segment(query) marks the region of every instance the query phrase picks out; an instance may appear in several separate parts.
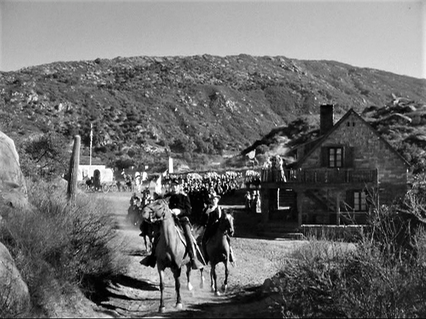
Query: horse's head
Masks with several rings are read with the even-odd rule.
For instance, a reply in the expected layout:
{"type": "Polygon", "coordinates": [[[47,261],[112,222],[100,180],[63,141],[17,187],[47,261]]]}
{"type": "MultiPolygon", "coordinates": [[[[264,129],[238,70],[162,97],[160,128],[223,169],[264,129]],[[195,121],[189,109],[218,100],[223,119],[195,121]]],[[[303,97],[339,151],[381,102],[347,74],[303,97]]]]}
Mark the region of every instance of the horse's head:
{"type": "Polygon", "coordinates": [[[144,206],[142,210],[142,218],[151,222],[155,222],[164,219],[167,211],[169,211],[169,205],[168,198],[159,198],[144,206]]]}
{"type": "Polygon", "coordinates": [[[232,237],[234,233],[234,218],[231,212],[227,211],[224,210],[221,217],[219,224],[219,229],[220,229],[224,232],[228,232],[232,237]]]}

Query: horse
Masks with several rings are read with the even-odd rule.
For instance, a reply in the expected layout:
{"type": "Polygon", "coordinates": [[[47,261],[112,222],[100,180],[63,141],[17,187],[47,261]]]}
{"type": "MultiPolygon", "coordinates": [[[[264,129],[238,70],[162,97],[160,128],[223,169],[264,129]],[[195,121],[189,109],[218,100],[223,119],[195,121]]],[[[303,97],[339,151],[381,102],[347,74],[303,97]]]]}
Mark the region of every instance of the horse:
{"type": "Polygon", "coordinates": [[[220,296],[217,286],[217,282],[216,265],[223,261],[225,269],[225,277],[224,282],[221,288],[224,293],[227,289],[228,278],[229,272],[228,268],[229,262],[230,248],[227,237],[228,234],[232,236],[234,233],[234,219],[231,213],[227,211],[222,211],[222,214],[218,222],[217,230],[215,232],[208,240],[206,244],[206,253],[208,254],[211,268],[210,272],[211,286],[211,290],[216,294],[214,295],[220,296]]]}
{"type": "Polygon", "coordinates": [[[154,225],[150,222],[149,221],[142,218],[139,225],[139,228],[141,232],[139,236],[141,236],[144,240],[145,248],[148,253],[152,248],[154,236],[154,225]]]}
{"type": "MultiPolygon", "coordinates": [[[[190,258],[186,251],[186,243],[184,237],[183,230],[177,227],[175,223],[173,214],[169,207],[168,198],[158,198],[142,208],[142,215],[143,219],[159,224],[159,239],[155,249],[156,261],[160,282],[160,301],[159,312],[162,313],[165,311],[164,298],[164,272],[166,268],[170,268],[173,274],[175,281],[175,289],[177,298],[175,307],[182,310],[182,302],[180,292],[180,282],[181,268],[186,265],[187,289],[192,291],[193,287],[190,281],[191,265],[190,258]]],[[[200,269],[201,278],[200,287],[203,287],[204,278],[202,269],[200,269]]]]}

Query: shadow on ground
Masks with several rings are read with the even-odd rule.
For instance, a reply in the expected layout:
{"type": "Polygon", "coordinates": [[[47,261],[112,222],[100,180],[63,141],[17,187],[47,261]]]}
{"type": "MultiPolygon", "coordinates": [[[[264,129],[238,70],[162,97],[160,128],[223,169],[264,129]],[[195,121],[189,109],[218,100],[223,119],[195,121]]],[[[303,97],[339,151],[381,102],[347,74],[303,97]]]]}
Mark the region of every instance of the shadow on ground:
{"type": "MultiPolygon", "coordinates": [[[[227,301],[220,300],[216,303],[204,303],[190,306],[189,308],[185,310],[161,314],[161,317],[170,318],[282,318],[281,312],[277,309],[268,309],[267,305],[265,307],[267,296],[262,296],[259,290],[259,287],[246,288],[244,292],[239,291],[234,293],[228,293],[227,301]]],[[[152,313],[147,316],[158,316],[158,313],[152,313]]]]}
{"type": "Polygon", "coordinates": [[[110,300],[111,298],[115,298],[125,300],[131,300],[132,298],[122,294],[118,294],[114,292],[118,290],[121,286],[148,291],[158,291],[158,285],[153,284],[147,281],[133,278],[126,275],[119,275],[112,278],[106,283],[102,281],[98,282],[95,286],[96,294],[88,296],[90,300],[97,304],[101,304],[106,301],[110,300]]]}

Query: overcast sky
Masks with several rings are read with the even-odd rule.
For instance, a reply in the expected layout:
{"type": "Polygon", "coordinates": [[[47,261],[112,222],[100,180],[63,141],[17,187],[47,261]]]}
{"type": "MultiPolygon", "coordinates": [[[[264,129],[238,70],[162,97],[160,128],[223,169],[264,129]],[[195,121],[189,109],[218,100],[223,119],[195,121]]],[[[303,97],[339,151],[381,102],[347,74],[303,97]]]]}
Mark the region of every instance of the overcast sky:
{"type": "Polygon", "coordinates": [[[420,78],[426,78],[426,2],[418,0],[385,1],[381,0],[359,1],[324,1],[320,0],[302,1],[271,0],[267,1],[230,0],[226,1],[136,0],[121,1],[107,0],[0,0],[0,71],[18,70],[23,67],[61,61],[93,60],[97,58],[107,58],[139,56],[187,56],[207,54],[220,56],[246,54],[257,56],[284,56],[290,58],[312,60],[333,60],[359,67],[367,67],[420,78]]]}

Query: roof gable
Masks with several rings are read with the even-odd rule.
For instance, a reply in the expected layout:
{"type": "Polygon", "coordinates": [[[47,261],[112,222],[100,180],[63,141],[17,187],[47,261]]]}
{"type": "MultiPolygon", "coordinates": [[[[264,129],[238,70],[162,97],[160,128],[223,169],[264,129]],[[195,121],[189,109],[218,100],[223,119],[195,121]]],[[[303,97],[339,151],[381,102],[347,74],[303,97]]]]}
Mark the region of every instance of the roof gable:
{"type": "Polygon", "coordinates": [[[346,120],[348,118],[352,115],[356,116],[363,123],[384,143],[384,145],[390,149],[407,167],[411,165],[403,158],[401,154],[398,153],[395,148],[391,145],[366,121],[356,112],[351,108],[324,136],[319,140],[317,144],[313,147],[309,151],[301,160],[297,162],[297,166],[299,166],[305,162],[307,158],[309,158],[311,154],[323,144],[331,134],[337,130],[346,120]]]}

